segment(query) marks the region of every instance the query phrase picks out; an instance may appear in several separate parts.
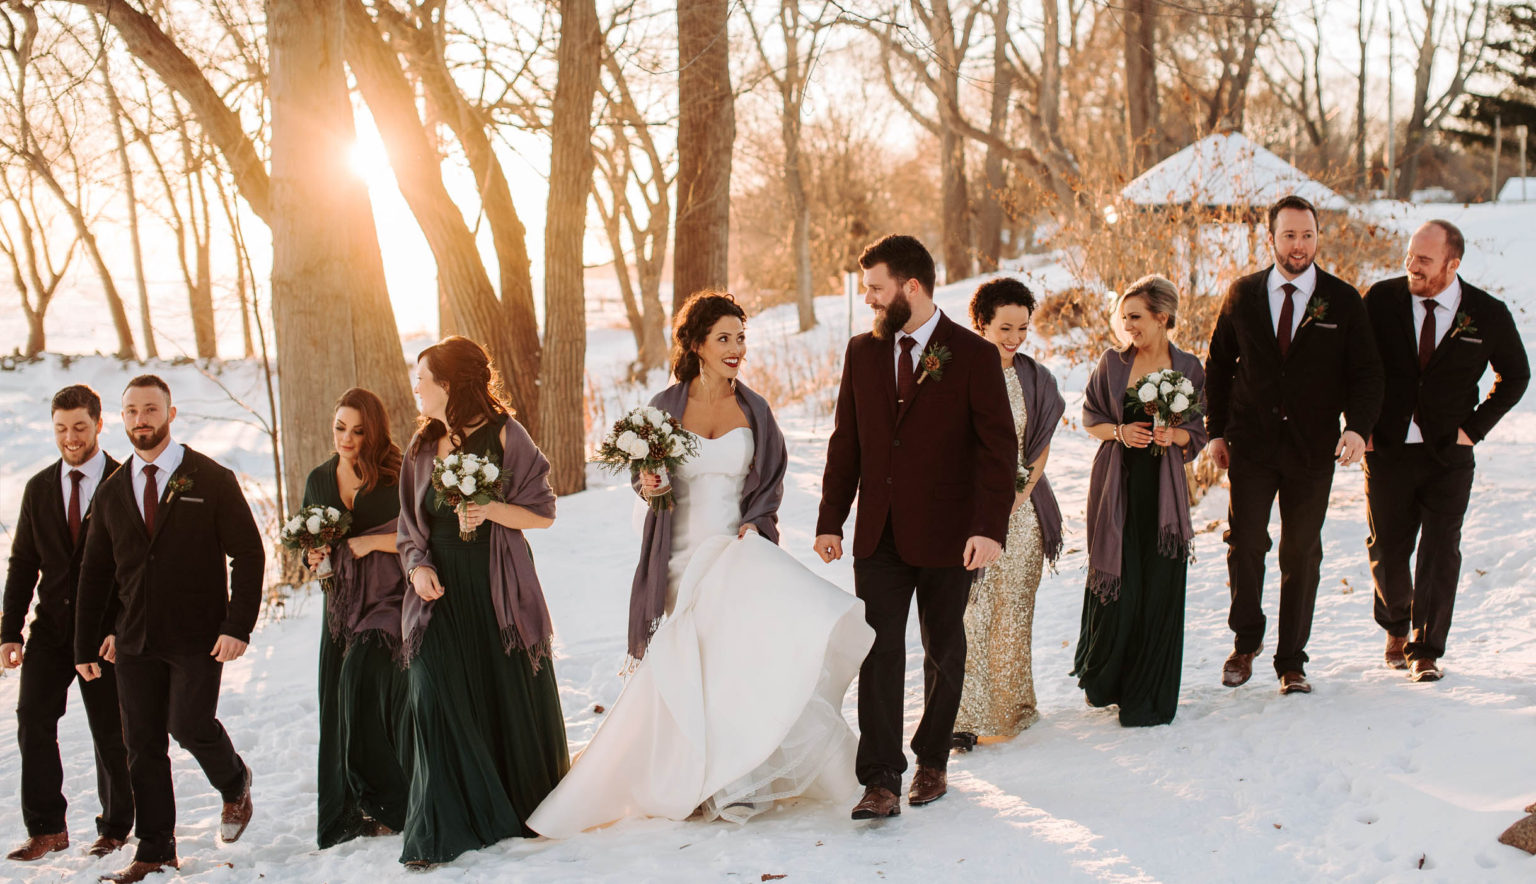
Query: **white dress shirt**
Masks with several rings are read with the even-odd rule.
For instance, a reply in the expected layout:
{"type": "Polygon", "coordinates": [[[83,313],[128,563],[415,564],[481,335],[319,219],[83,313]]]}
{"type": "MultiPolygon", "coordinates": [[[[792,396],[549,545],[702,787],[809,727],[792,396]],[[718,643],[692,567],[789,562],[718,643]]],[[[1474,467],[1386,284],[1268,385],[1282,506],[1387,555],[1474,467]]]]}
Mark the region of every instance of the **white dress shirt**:
{"type": "MultiPolygon", "coordinates": [[[[152,464],[158,469],[155,478],[159,496],[163,498],[168,480],[182,462],[185,451],[184,446],[172,440],[152,464]]],[[[149,463],[142,458],[141,452],[136,451],[130,461],[132,482],[135,502],[142,517],[144,513],[143,506],[143,496],[146,483],[144,469],[149,463]]]]}
{"type": "Polygon", "coordinates": [[[900,375],[900,360],[902,356],[901,340],[910,336],[917,342],[912,349],[911,355],[915,376],[920,364],[921,355],[926,348],[931,337],[938,324],[941,312],[936,306],[934,312],[926,322],[909,335],[904,331],[898,331],[894,339],[894,354],[893,369],[897,372],[898,390],[900,375]]]}
{"type": "Polygon", "coordinates": [[[83,517],[103,476],[106,460],[104,453],[99,447],[95,455],[79,466],[72,467],[66,461],[61,461],[61,471],[60,476],[64,510],[67,516],[74,481],[70,477],[71,470],[79,470],[84,476],[80,482],[80,512],[83,517]]]}
{"type": "MultiPolygon", "coordinates": [[[[1410,299],[1414,331],[1413,344],[1415,354],[1428,310],[1425,301],[1434,300],[1438,306],[1435,312],[1435,343],[1437,348],[1444,339],[1454,320],[1461,298],[1461,288],[1458,277],[1453,277],[1449,285],[1443,291],[1429,299],[1412,295],[1410,299]]],[[[1411,418],[1404,443],[1422,443],[1424,440],[1422,432],[1416,421],[1411,418]]]]}
{"type": "Polygon", "coordinates": [[[1272,325],[1278,340],[1279,334],[1279,320],[1285,297],[1282,287],[1287,282],[1296,288],[1291,294],[1293,310],[1292,317],[1291,335],[1292,341],[1304,318],[1305,308],[1315,289],[1317,281],[1317,270],[1314,264],[1308,266],[1307,270],[1293,280],[1287,280],[1281,273],[1278,267],[1272,267],[1267,278],[1272,325]]]}

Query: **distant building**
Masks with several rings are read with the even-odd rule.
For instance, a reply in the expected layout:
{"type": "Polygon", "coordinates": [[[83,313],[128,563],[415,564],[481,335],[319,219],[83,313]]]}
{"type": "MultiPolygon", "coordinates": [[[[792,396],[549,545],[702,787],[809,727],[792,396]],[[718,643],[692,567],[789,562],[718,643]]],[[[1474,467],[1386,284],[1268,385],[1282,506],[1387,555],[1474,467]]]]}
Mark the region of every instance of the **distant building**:
{"type": "Polygon", "coordinates": [[[1517,202],[1536,201],[1536,177],[1512,177],[1506,180],[1496,199],[1500,202],[1517,202]]]}

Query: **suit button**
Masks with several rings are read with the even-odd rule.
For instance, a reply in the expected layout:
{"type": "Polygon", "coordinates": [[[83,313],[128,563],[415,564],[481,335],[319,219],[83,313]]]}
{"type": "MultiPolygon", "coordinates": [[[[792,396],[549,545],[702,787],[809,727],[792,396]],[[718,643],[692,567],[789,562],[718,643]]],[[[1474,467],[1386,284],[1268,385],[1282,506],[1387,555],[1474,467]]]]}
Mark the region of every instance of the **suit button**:
{"type": "Polygon", "coordinates": [[[893,447],[900,447],[901,443],[901,440],[897,439],[896,438],[893,442],[893,447]]]}
{"type": "Polygon", "coordinates": [[[886,484],[889,485],[893,484],[893,481],[892,477],[887,477],[885,481],[886,484]]]}
{"type": "Polygon", "coordinates": [[[1277,407],[1272,407],[1271,411],[1275,414],[1279,414],[1279,408],[1277,407]]]}

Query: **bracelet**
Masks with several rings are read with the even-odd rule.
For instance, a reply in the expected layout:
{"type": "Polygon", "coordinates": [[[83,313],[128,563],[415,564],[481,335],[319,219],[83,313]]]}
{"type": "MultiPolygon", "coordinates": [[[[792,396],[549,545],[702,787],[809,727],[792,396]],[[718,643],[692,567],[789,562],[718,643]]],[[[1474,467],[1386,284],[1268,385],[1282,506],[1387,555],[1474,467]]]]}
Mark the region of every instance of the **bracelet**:
{"type": "Polygon", "coordinates": [[[1122,434],[1123,424],[1116,424],[1113,431],[1113,438],[1124,447],[1128,447],[1122,434]]]}

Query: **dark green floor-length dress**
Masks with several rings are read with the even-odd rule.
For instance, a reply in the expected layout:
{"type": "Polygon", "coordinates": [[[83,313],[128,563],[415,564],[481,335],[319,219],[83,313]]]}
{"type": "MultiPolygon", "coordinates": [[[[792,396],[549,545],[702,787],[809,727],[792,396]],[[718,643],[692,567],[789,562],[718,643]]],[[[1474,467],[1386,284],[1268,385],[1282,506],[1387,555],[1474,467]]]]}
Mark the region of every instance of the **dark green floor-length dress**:
{"type": "MultiPolygon", "coordinates": [[[[1119,722],[1125,726],[1146,726],[1170,723],[1175,716],[1181,679],[1187,566],[1185,558],[1171,559],[1158,552],[1159,521],[1158,516],[1160,457],[1148,449],[1126,448],[1122,453],[1127,485],[1121,580],[1118,598],[1107,603],[1086,590],[1074,672],[1091,706],[1119,705],[1119,722]]],[[[1124,421],[1146,420],[1145,415],[1127,409],[1124,421]]]]}
{"type": "MultiPolygon", "coordinates": [[[[398,832],[403,827],[409,786],[405,765],[408,761],[410,729],[406,699],[406,678],[383,639],[376,632],[359,636],[347,648],[329,630],[329,592],[322,612],[318,683],[319,690],[318,797],[317,842],[322,849],[359,836],[368,826],[369,817],[398,832]]],[[[399,488],[391,483],[358,494],[353,504],[349,537],[388,522],[399,514],[399,488]]],[[[335,456],[312,471],[306,482],[303,506],[320,505],[344,509],[336,477],[340,457],[335,456]]]]}
{"type": "MultiPolygon", "coordinates": [[[[434,604],[421,646],[409,665],[409,693],[414,731],[413,773],[401,861],[448,862],[465,852],[514,836],[537,837],[524,822],[570,767],[564,723],[551,659],[544,659],[536,671],[529,655],[519,648],[504,652],[490,590],[490,523],[483,524],[472,541],[460,540],[457,517],[451,509],[434,507],[429,511],[431,560],[445,593],[434,604]]],[[[458,451],[486,454],[498,465],[503,460],[498,423],[493,422],[470,435],[458,451]]]]}

